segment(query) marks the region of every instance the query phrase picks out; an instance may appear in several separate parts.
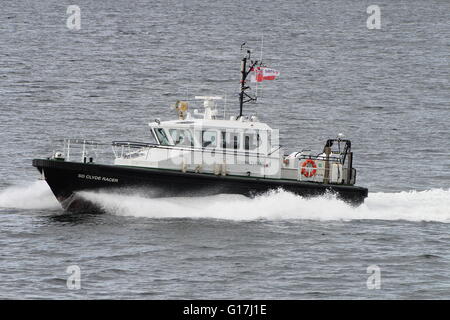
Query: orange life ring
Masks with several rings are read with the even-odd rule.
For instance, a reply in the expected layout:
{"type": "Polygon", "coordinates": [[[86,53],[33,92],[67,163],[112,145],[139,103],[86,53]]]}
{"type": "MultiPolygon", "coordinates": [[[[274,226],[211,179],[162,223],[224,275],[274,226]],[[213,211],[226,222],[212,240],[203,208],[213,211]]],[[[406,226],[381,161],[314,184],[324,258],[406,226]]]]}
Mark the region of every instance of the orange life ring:
{"type": "Polygon", "coordinates": [[[317,171],[317,167],[315,163],[316,162],[311,159],[308,159],[304,161],[301,166],[302,167],[301,172],[301,174],[308,178],[311,177],[315,176],[315,175],[317,171]],[[312,167],[312,171],[311,169],[312,167]]]}

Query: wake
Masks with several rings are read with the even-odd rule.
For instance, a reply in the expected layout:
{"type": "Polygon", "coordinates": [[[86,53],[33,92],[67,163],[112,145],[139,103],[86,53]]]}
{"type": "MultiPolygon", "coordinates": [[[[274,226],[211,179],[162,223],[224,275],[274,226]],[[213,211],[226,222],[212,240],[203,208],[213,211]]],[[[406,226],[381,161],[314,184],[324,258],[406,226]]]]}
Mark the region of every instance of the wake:
{"type": "MultiPolygon", "coordinates": [[[[219,219],[240,221],[249,220],[303,220],[387,220],[430,221],[450,223],[450,189],[433,189],[425,191],[415,191],[391,193],[370,193],[364,204],[358,207],[353,207],[337,199],[331,195],[307,199],[281,190],[272,192],[252,198],[248,198],[240,195],[221,195],[202,197],[148,198],[138,194],[132,194],[97,192],[79,192],[78,195],[100,207],[109,214],[124,216],[155,218],[194,218],[219,219]]],[[[45,181],[37,181],[26,186],[14,186],[0,191],[0,208],[52,210],[61,208],[45,181]]]]}
{"type": "Polygon", "coordinates": [[[81,192],[80,196],[98,205],[108,213],[127,216],[154,218],[204,218],[234,220],[290,220],[297,219],[320,220],[345,220],[366,219],[389,220],[426,221],[450,223],[450,190],[434,189],[433,190],[390,193],[370,193],[364,204],[358,207],[353,207],[341,201],[330,195],[308,199],[283,191],[275,191],[253,198],[249,198],[238,195],[220,195],[204,197],[165,198],[151,199],[139,196],[88,192],[81,192]]]}
{"type": "Polygon", "coordinates": [[[28,185],[22,186],[13,186],[0,191],[0,208],[27,209],[33,209],[40,210],[44,209],[53,210],[61,207],[45,181],[39,180],[28,185]]]}

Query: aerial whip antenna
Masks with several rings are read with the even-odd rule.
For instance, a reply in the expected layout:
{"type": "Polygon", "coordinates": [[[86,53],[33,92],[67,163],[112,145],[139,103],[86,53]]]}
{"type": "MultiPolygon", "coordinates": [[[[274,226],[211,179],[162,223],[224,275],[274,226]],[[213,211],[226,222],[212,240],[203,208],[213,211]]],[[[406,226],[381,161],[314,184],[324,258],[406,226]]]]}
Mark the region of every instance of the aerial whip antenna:
{"type": "MultiPolygon", "coordinates": [[[[261,34],[261,41],[260,58],[260,65],[262,65],[263,53],[263,42],[264,44],[263,34],[261,34]]],[[[256,81],[255,88],[255,101],[256,101],[258,94],[258,84],[256,81]]],[[[261,91],[262,89],[262,83],[261,85],[261,91]]]]}

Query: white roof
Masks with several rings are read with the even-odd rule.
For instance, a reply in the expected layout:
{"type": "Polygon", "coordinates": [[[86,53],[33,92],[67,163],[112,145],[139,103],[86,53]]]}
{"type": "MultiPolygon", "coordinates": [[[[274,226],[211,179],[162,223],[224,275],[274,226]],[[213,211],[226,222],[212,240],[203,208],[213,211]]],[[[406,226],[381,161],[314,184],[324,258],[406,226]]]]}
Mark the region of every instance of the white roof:
{"type": "Polygon", "coordinates": [[[180,120],[161,121],[159,125],[156,121],[148,124],[152,127],[177,128],[190,128],[198,126],[198,127],[220,129],[243,129],[266,130],[270,131],[272,130],[267,124],[259,122],[246,120],[241,121],[239,120],[208,119],[198,119],[190,118],[192,119],[180,120]]]}

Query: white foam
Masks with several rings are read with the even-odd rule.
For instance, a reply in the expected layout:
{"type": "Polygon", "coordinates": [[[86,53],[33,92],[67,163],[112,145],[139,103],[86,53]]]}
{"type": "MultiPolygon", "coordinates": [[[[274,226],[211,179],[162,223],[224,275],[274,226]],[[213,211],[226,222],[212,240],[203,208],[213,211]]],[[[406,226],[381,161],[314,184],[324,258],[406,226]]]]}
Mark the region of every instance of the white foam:
{"type": "Polygon", "coordinates": [[[353,207],[331,196],[327,196],[305,199],[288,192],[282,191],[272,192],[252,199],[237,195],[221,195],[205,197],[175,198],[147,198],[137,195],[133,196],[127,195],[90,192],[81,192],[79,195],[101,207],[111,214],[140,217],[157,218],[205,218],[239,220],[254,220],[261,219],[276,220],[301,219],[324,220],[342,220],[365,219],[392,220],[425,221],[433,221],[450,223],[450,190],[434,189],[433,190],[392,193],[370,193],[364,204],[358,207],[353,207]]]}
{"type": "Polygon", "coordinates": [[[0,191],[0,208],[34,209],[55,209],[62,208],[45,181],[39,180],[27,185],[21,186],[13,186],[0,191]]]}

